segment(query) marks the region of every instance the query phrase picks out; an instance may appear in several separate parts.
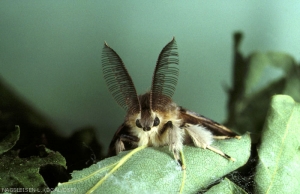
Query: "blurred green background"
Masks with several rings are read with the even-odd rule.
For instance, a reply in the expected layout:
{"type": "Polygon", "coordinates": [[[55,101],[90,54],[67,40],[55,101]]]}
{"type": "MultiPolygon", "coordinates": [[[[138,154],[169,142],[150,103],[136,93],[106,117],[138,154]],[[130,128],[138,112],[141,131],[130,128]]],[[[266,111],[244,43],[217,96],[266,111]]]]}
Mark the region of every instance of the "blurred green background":
{"type": "Polygon", "coordinates": [[[0,77],[15,91],[50,120],[64,136],[70,134],[74,129],[86,126],[94,126],[97,130],[99,140],[107,147],[112,135],[123,121],[125,113],[114,101],[106,86],[102,75],[101,60],[101,53],[104,41],[117,51],[123,60],[136,86],[138,93],[143,93],[149,89],[153,71],[159,53],[165,44],[175,35],[179,49],[180,61],[180,77],[174,97],[174,101],[180,105],[220,122],[224,121],[226,117],[226,104],[227,96],[223,86],[231,86],[232,45],[233,46],[232,36],[235,31],[242,31],[245,37],[241,49],[246,56],[254,51],[281,51],[291,54],[299,62],[300,52],[300,2],[295,0],[288,1],[241,1],[237,0],[227,1],[206,1],[202,0],[192,1],[94,1],[90,0],[74,1],[7,1],[1,0],[0,8],[0,77]]]}

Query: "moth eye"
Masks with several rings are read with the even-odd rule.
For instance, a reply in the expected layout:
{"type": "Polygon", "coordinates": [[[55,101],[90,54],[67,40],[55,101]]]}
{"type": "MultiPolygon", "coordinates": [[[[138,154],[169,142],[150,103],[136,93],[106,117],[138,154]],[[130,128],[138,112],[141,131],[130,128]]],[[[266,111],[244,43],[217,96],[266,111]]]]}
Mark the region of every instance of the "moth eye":
{"type": "Polygon", "coordinates": [[[139,119],[136,120],[136,125],[138,128],[142,128],[141,124],[140,123],[139,119]]]}
{"type": "Polygon", "coordinates": [[[155,117],[154,121],[153,126],[158,126],[160,123],[160,121],[158,117],[155,117]]]}

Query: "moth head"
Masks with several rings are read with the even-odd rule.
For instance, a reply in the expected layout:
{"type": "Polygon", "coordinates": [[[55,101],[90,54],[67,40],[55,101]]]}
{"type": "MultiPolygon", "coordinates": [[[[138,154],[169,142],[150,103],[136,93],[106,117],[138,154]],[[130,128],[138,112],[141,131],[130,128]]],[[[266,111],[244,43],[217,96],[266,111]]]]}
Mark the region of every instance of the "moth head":
{"type": "Polygon", "coordinates": [[[153,111],[149,110],[142,110],[141,114],[140,115],[139,113],[140,117],[137,117],[136,122],[135,120],[136,127],[143,129],[145,131],[149,131],[154,127],[158,126],[160,124],[160,120],[153,111]]]}
{"type": "Polygon", "coordinates": [[[158,126],[160,124],[160,120],[157,116],[157,115],[152,109],[150,105],[150,94],[149,92],[145,94],[139,96],[139,100],[141,109],[139,113],[135,118],[135,123],[136,127],[143,129],[145,131],[149,131],[154,127],[158,126]]]}

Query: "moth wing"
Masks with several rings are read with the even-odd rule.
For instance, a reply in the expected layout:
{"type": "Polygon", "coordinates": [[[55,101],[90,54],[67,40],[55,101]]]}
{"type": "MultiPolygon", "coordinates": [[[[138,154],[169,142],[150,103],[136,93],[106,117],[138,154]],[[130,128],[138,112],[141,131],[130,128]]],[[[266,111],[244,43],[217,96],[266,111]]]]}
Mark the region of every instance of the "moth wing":
{"type": "Polygon", "coordinates": [[[201,115],[191,111],[185,109],[181,107],[180,110],[180,118],[182,119],[182,123],[186,124],[199,125],[203,126],[206,129],[210,131],[213,135],[215,139],[220,139],[233,138],[241,138],[237,134],[226,127],[216,122],[201,115]]]}

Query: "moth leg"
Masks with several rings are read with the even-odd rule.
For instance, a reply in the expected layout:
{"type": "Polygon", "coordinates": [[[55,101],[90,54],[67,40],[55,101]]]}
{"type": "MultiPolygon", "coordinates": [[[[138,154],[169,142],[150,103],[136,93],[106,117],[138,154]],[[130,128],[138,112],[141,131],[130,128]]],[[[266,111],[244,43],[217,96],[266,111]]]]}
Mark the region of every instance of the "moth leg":
{"type": "Polygon", "coordinates": [[[174,158],[178,163],[181,166],[182,170],[185,170],[185,165],[182,161],[181,157],[183,145],[183,135],[184,135],[181,129],[178,127],[174,125],[173,125],[171,121],[168,121],[164,126],[162,130],[163,132],[168,131],[169,139],[169,150],[173,153],[174,157],[174,158]]]}
{"type": "Polygon", "coordinates": [[[206,148],[220,155],[229,160],[234,161],[237,159],[231,157],[220,150],[217,149],[208,145],[207,144],[206,148]]]}
{"type": "Polygon", "coordinates": [[[193,142],[196,147],[200,147],[204,149],[208,146],[213,142],[213,136],[211,132],[204,127],[200,125],[198,125],[186,124],[184,127],[188,135],[189,135],[193,142]]]}
{"type": "Polygon", "coordinates": [[[209,131],[204,127],[200,125],[194,125],[188,124],[184,126],[187,132],[193,141],[195,145],[195,146],[200,147],[204,149],[206,149],[206,148],[230,160],[235,161],[235,159],[224,153],[222,151],[210,146],[213,141],[214,137],[210,131],[209,131]]]}
{"type": "Polygon", "coordinates": [[[132,148],[132,144],[136,144],[138,143],[140,139],[137,137],[130,134],[125,130],[127,128],[120,128],[124,131],[121,130],[117,131],[117,132],[113,138],[110,144],[109,149],[108,156],[113,156],[118,154],[118,153],[127,149],[131,149],[132,148]]]}
{"type": "Polygon", "coordinates": [[[178,151],[174,150],[176,151],[172,151],[175,159],[181,167],[183,171],[184,169],[185,171],[186,167],[182,160],[180,156],[182,153],[182,151],[178,151]]]}
{"type": "Polygon", "coordinates": [[[229,136],[213,136],[213,139],[223,140],[224,139],[228,139],[232,138],[241,139],[241,136],[233,136],[235,137],[229,136]]]}
{"type": "Polygon", "coordinates": [[[186,169],[186,165],[185,160],[183,155],[183,151],[181,149],[180,154],[181,158],[180,162],[181,160],[181,165],[180,163],[182,170],[184,170],[186,169]]]}
{"type": "Polygon", "coordinates": [[[122,151],[126,150],[126,147],[124,143],[128,143],[131,144],[135,142],[136,144],[139,140],[139,138],[138,138],[135,136],[134,136],[127,134],[120,134],[120,136],[119,137],[115,143],[115,149],[117,154],[122,151]]]}

